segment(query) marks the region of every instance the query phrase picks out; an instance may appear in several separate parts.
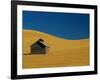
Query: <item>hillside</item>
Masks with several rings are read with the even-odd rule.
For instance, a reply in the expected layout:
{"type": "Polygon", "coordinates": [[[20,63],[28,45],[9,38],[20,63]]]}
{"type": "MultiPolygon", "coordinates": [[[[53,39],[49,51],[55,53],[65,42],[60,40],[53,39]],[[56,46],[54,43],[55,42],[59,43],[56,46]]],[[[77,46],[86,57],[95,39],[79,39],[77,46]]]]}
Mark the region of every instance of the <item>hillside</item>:
{"type": "Polygon", "coordinates": [[[23,30],[23,63],[23,68],[33,68],[48,67],[55,67],[70,66],[82,66],[89,65],[89,39],[75,40],[67,40],[56,37],[52,35],[37,31],[31,30],[23,30]],[[49,52],[44,55],[34,55],[36,54],[30,55],[24,55],[25,54],[30,54],[30,45],[37,41],[39,38],[40,40],[40,38],[44,40],[45,44],[50,47],[49,52]]]}

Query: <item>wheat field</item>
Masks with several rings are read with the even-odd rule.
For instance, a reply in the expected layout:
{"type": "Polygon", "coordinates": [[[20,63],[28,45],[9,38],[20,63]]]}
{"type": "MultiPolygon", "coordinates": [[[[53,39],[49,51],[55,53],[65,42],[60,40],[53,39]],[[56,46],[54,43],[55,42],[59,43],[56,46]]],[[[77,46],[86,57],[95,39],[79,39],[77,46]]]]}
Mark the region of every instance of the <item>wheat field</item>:
{"type": "Polygon", "coordinates": [[[55,67],[76,66],[84,66],[89,65],[89,39],[75,40],[67,40],[60,38],[56,37],[52,35],[37,31],[33,30],[23,30],[23,50],[22,63],[22,67],[26,69],[27,68],[40,68],[55,67]],[[30,56],[30,45],[34,43],[39,39],[40,39],[40,38],[44,40],[45,44],[50,47],[48,52],[45,54],[40,55],[32,54],[30,56]]]}

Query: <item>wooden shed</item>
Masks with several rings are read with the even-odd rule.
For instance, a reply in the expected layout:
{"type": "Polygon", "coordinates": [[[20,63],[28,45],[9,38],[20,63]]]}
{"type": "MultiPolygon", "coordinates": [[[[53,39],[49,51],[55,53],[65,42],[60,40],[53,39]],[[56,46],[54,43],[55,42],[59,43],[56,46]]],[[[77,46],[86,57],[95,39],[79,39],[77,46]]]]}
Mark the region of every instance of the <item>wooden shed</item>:
{"type": "Polygon", "coordinates": [[[34,43],[30,46],[31,48],[31,54],[46,54],[48,50],[49,47],[44,44],[44,40],[42,39],[40,39],[34,43]]]}

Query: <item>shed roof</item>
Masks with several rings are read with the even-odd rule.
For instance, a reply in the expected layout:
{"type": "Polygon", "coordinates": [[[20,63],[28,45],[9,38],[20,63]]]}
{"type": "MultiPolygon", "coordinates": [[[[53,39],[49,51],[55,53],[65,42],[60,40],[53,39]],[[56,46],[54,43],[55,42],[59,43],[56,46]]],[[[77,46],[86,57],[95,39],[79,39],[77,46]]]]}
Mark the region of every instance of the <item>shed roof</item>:
{"type": "Polygon", "coordinates": [[[39,40],[37,41],[30,46],[34,46],[32,45],[37,44],[44,48],[47,47],[48,47],[45,43],[39,40]]]}

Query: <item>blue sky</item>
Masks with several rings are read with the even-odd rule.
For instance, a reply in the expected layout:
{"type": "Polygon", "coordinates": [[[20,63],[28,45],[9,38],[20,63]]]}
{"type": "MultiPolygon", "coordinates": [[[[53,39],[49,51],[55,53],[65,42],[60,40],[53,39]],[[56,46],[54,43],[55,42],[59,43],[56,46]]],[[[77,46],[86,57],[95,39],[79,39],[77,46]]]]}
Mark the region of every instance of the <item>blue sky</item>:
{"type": "Polygon", "coordinates": [[[81,39],[85,39],[89,38],[89,14],[72,13],[64,13],[58,12],[60,13],[56,12],[47,12],[31,11],[23,11],[23,29],[28,29],[35,30],[50,34],[64,39],[69,39],[74,40],[81,39]]]}

